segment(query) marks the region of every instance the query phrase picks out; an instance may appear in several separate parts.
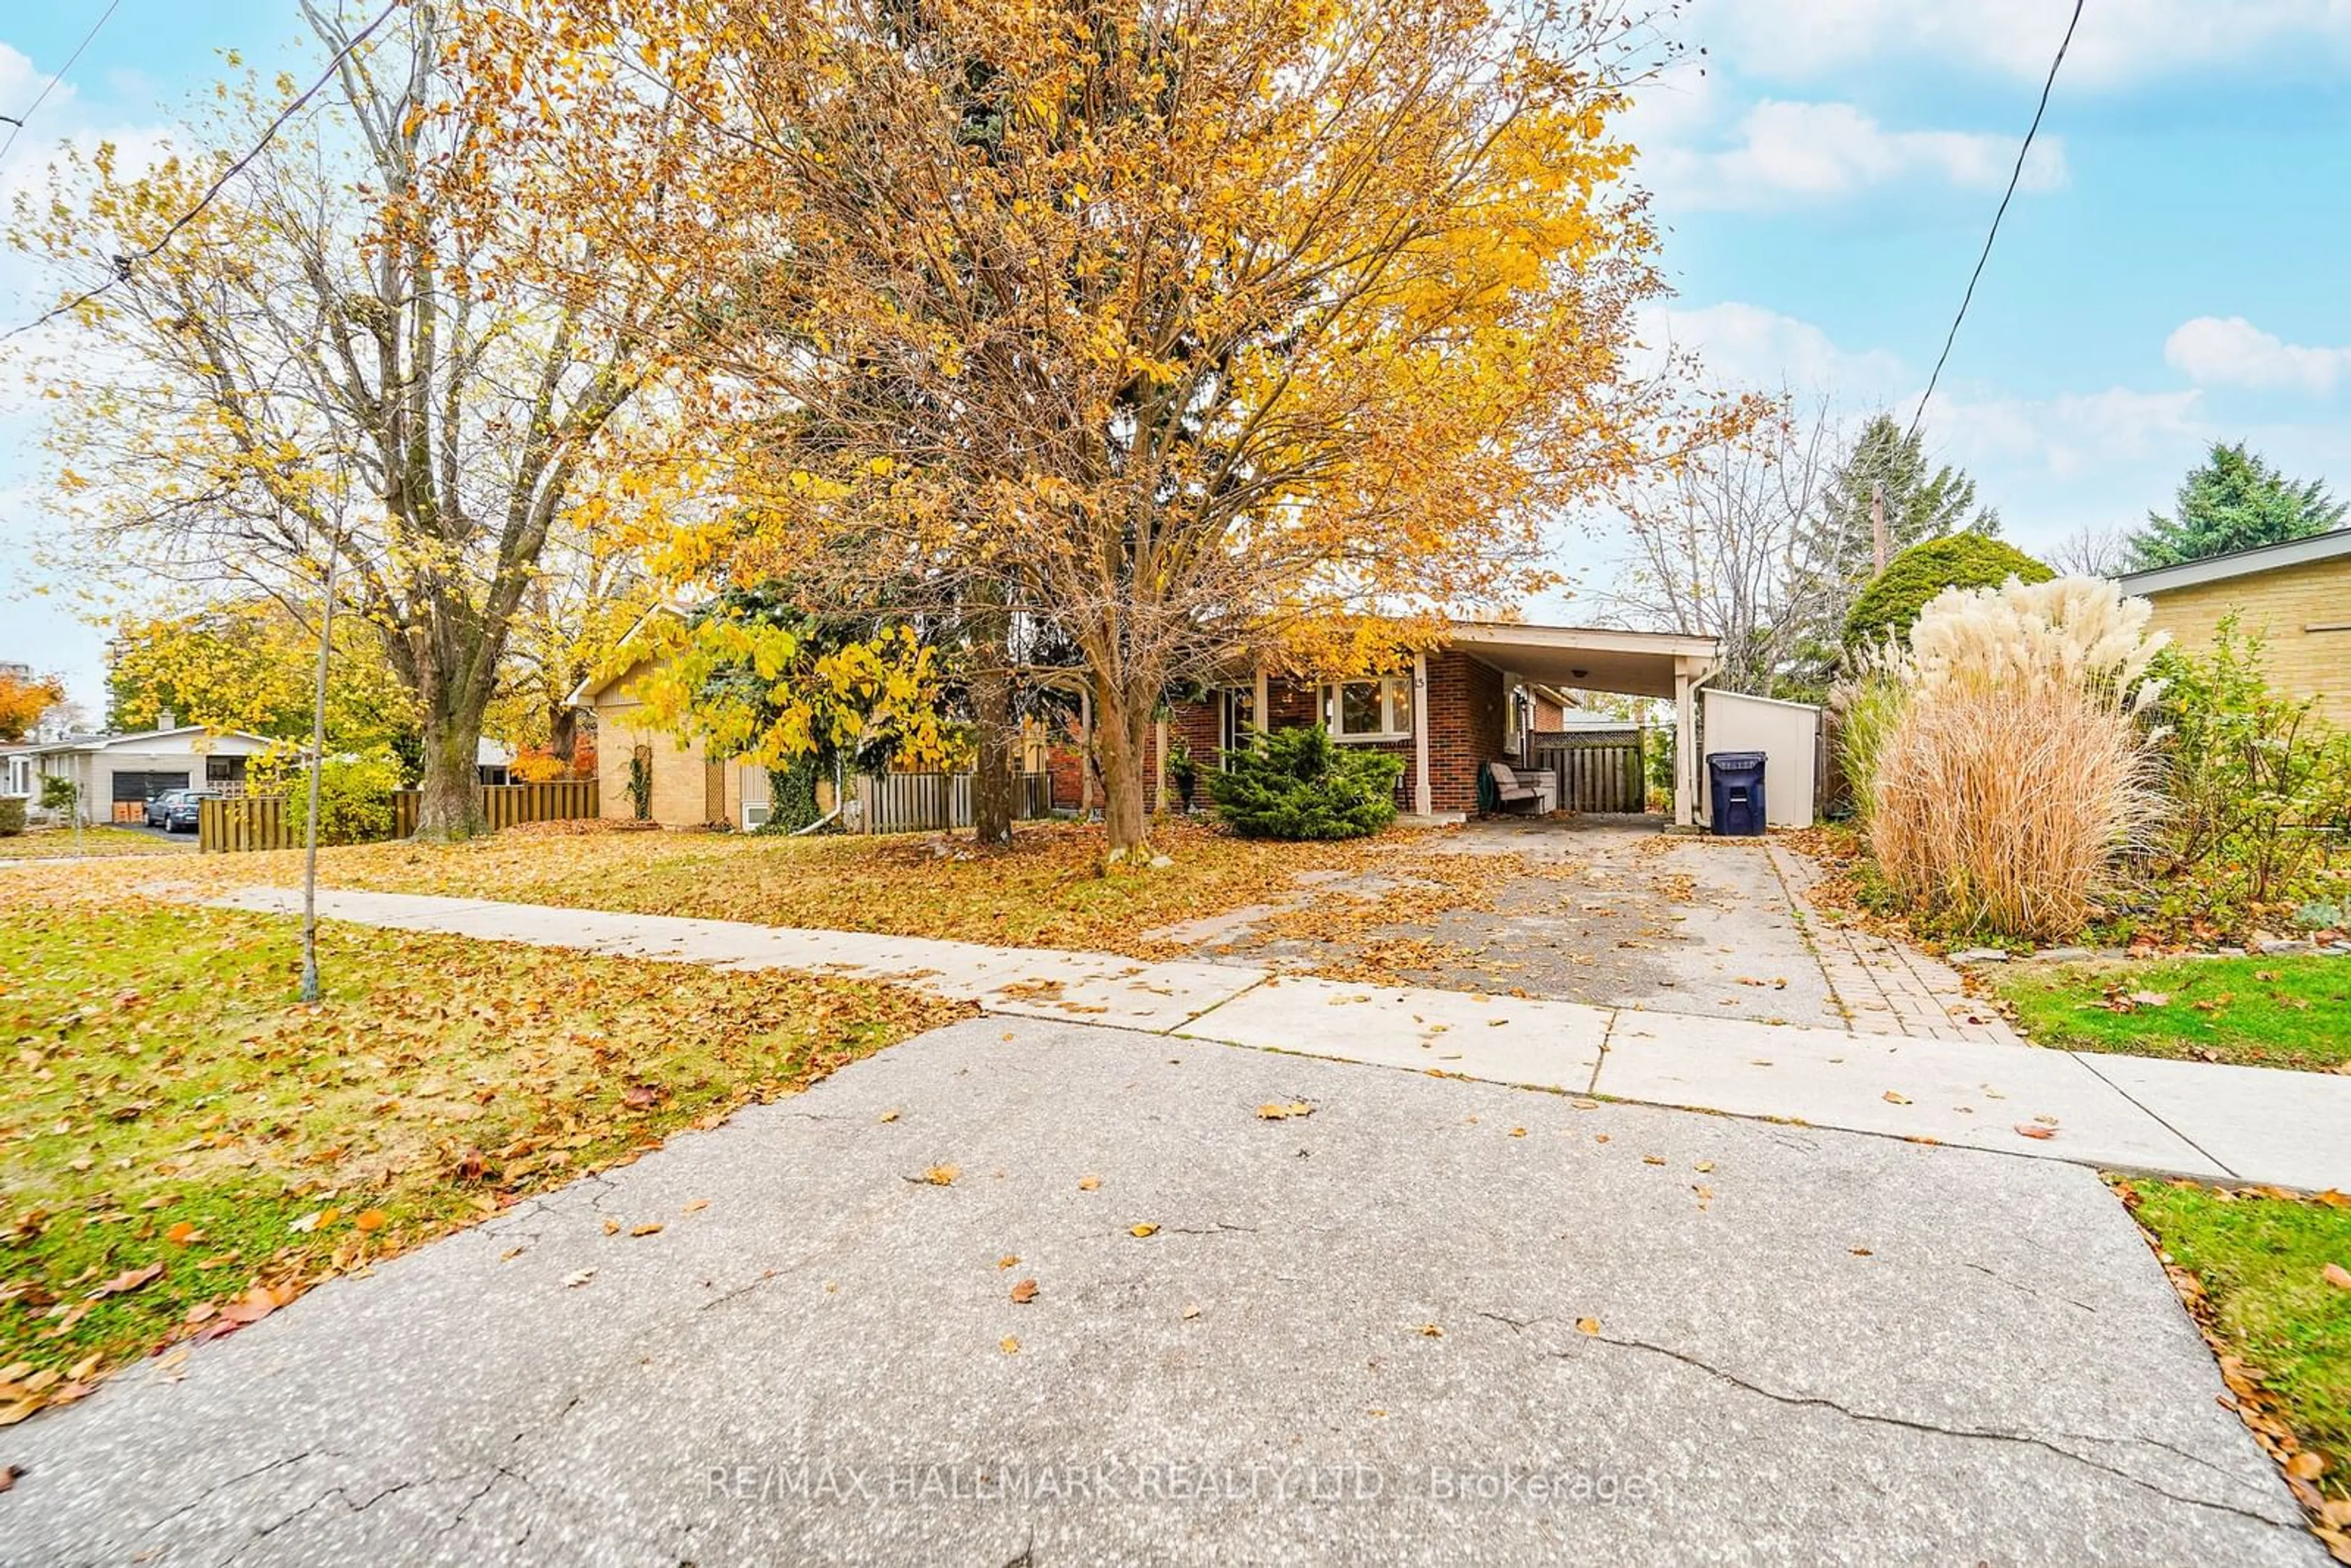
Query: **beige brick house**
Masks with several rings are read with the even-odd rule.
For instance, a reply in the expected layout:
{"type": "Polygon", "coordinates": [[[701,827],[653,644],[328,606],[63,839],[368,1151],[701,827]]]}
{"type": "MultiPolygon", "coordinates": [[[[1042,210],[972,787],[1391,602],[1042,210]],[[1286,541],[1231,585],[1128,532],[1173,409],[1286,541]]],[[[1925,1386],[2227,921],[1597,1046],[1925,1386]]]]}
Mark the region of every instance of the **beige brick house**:
{"type": "Polygon", "coordinates": [[[2127,575],[2119,580],[2125,592],[2149,600],[2154,607],[2153,625],[2187,649],[2208,648],[2222,619],[2234,612],[2241,628],[2263,635],[2271,683],[2294,696],[2315,698],[2319,713],[2336,727],[2351,727],[2351,528],[2287,543],[2238,551],[2199,561],[2127,575]]]}
{"type": "MultiPolygon", "coordinates": [[[[652,778],[651,819],[667,828],[698,827],[723,821],[739,830],[754,825],[769,799],[768,777],[762,768],[742,760],[712,758],[700,740],[688,741],[650,722],[637,687],[653,667],[652,659],[639,658],[613,675],[583,681],[569,696],[569,705],[593,713],[596,723],[600,816],[622,821],[636,814],[629,789],[632,758],[642,754],[650,765],[652,778]]],[[[649,614],[672,614],[675,612],[658,608],[649,614]]]]}

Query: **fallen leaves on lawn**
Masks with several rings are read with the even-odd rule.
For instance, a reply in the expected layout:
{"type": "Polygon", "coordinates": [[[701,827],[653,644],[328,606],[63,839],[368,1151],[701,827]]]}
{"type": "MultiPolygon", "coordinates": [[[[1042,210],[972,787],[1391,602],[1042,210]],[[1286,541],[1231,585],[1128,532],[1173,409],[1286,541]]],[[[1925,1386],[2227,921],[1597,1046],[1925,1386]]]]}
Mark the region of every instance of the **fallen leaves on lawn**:
{"type": "Polygon", "coordinates": [[[2351,1270],[2346,1270],[2342,1264],[2330,1262],[2322,1269],[2322,1279],[2329,1285],[2341,1290],[2351,1291],[2351,1270]]]}

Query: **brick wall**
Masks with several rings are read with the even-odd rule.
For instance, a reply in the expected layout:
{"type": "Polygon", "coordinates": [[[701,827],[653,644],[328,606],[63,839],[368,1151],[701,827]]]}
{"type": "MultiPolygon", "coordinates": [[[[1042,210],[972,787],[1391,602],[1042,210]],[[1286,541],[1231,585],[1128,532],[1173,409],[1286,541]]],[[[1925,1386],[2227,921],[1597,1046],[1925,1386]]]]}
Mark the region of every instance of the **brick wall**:
{"type": "MultiPolygon", "coordinates": [[[[1428,712],[1419,720],[1429,725],[1432,809],[1438,813],[1475,813],[1478,773],[1487,760],[1500,757],[1506,709],[1502,674],[1464,654],[1443,651],[1428,654],[1428,712]]],[[[1204,768],[1212,766],[1221,742],[1218,704],[1211,700],[1172,705],[1168,727],[1171,736],[1180,733],[1196,762],[1204,768]]],[[[1320,692],[1317,686],[1277,679],[1269,682],[1268,703],[1271,728],[1285,728],[1321,721],[1320,692]]],[[[1406,765],[1395,789],[1398,809],[1410,811],[1415,806],[1414,740],[1405,739],[1349,743],[1400,756],[1406,765]]],[[[1078,754],[1072,747],[1054,752],[1055,804],[1073,808],[1078,800],[1078,754]]],[[[1157,810],[1157,747],[1155,726],[1145,740],[1146,810],[1157,810]]],[[[1206,799],[1204,789],[1196,799],[1196,806],[1206,799]]]]}
{"type": "MultiPolygon", "coordinates": [[[[1499,672],[1459,652],[1442,650],[1426,654],[1432,809],[1438,813],[1476,813],[1478,774],[1486,761],[1501,756],[1506,716],[1504,680],[1499,672]]],[[[1409,800],[1411,782],[1408,773],[1405,786],[1409,800]]]]}
{"type": "Polygon", "coordinates": [[[2351,727],[2351,630],[2312,632],[2307,627],[2351,623],[2351,558],[2341,558],[2151,594],[2154,627],[2168,632],[2184,649],[2207,649],[2222,618],[2235,609],[2242,630],[2262,632],[2266,640],[2264,658],[2271,685],[2296,697],[2318,697],[2318,712],[2335,727],[2351,727]]]}

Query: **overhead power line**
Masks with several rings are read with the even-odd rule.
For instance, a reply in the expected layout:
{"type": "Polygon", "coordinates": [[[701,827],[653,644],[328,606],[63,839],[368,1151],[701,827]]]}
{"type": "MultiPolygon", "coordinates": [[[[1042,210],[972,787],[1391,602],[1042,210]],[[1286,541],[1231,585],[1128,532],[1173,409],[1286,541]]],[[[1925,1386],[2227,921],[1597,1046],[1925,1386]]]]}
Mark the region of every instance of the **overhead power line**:
{"type": "Polygon", "coordinates": [[[345,62],[406,0],[390,0],[365,26],[337,50],[317,79],[277,115],[252,147],[235,160],[186,211],[177,216],[153,242],[137,251],[111,257],[113,271],[103,283],[0,335],[0,344],[32,331],[93,301],[131,276],[136,266],[159,255],[185,226],[201,214],[225,188],[267,149],[283,127],[330,82],[345,62]]]}
{"type": "Polygon", "coordinates": [[[120,5],[120,0],[110,0],[109,4],[67,59],[62,68],[48,79],[22,117],[0,116],[12,128],[5,142],[0,142],[0,165],[4,165],[16,140],[27,123],[70,71],[120,5]]]}
{"type": "Polygon", "coordinates": [[[2001,223],[2017,190],[2024,166],[2049,102],[2055,80],[2083,13],[2085,0],[2074,0],[2072,15],[2043,85],[2036,109],[2021,147],[2005,191],[1993,217],[1984,243],[1932,373],[1905,437],[1906,443],[1917,430],[1925,410],[1949,357],[1992,249],[2001,223]]]}

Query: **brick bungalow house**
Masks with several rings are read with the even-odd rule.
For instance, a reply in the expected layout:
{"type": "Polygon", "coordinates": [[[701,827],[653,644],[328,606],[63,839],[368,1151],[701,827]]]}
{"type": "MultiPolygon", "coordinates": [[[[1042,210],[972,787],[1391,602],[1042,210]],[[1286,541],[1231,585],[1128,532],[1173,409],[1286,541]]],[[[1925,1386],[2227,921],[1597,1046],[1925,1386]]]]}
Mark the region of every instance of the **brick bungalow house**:
{"type": "Polygon", "coordinates": [[[2208,649],[2221,620],[2234,613],[2243,632],[2263,635],[2269,679],[2282,691],[2298,699],[2315,698],[2320,714],[2336,727],[2351,727],[2351,528],[2285,543],[2244,549],[2193,562],[2126,575],[2118,580],[2124,593],[2149,600],[2154,607],[2151,624],[2190,651],[2208,649]]]}
{"type": "MultiPolygon", "coordinates": [[[[1439,646],[1416,657],[1409,669],[1384,677],[1309,685],[1267,671],[1236,672],[1200,700],[1176,703],[1146,744],[1146,807],[1156,810],[1162,758],[1177,737],[1202,768],[1261,721],[1270,729],[1321,722],[1342,742],[1400,754],[1407,762],[1397,789],[1399,810],[1417,819],[1451,821],[1477,812],[1479,773],[1488,762],[1518,758],[1522,734],[1566,727],[1574,689],[1671,700],[1677,716],[1675,821],[1685,826],[1695,821],[1697,798],[1691,769],[1697,689],[1717,667],[1719,646],[1712,637],[1516,623],[1464,622],[1454,625],[1439,646]]],[[[1055,805],[1083,809],[1098,803],[1094,783],[1079,766],[1077,751],[1063,747],[1053,758],[1055,805]]]]}

